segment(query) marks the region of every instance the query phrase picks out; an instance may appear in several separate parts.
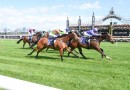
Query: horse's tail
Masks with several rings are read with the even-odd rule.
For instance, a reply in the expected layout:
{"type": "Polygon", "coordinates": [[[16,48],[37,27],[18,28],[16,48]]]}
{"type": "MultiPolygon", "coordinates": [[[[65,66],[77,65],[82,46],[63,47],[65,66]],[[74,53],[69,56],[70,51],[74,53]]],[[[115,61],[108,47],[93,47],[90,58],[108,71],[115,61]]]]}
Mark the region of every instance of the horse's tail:
{"type": "Polygon", "coordinates": [[[18,40],[17,43],[18,44],[24,39],[22,38],[18,40]]]}

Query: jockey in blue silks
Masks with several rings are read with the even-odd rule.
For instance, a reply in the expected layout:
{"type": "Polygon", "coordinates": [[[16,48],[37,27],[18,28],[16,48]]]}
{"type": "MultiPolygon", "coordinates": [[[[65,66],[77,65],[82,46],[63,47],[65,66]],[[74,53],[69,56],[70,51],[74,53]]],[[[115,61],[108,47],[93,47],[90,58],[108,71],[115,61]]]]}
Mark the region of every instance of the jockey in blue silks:
{"type": "Polygon", "coordinates": [[[99,36],[101,34],[98,34],[98,29],[97,28],[93,28],[95,29],[88,30],[84,32],[83,31],[83,35],[86,37],[90,37],[89,38],[92,36],[99,36]]]}
{"type": "Polygon", "coordinates": [[[93,28],[95,29],[88,30],[84,32],[83,31],[83,36],[86,37],[86,42],[88,42],[90,46],[90,39],[92,36],[100,36],[100,34],[98,34],[98,29],[97,28],[93,28]]]}

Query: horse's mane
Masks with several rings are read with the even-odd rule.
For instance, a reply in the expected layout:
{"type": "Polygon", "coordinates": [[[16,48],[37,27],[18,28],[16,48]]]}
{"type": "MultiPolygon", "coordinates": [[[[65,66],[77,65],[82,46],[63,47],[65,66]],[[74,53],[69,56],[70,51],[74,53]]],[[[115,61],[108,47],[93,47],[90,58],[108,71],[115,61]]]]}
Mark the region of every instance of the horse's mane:
{"type": "Polygon", "coordinates": [[[109,33],[101,33],[101,35],[107,34],[109,33]]]}
{"type": "Polygon", "coordinates": [[[36,32],[36,34],[40,34],[39,33],[41,34],[41,32],[36,32]]]}
{"type": "Polygon", "coordinates": [[[57,38],[61,38],[66,36],[72,33],[72,32],[67,33],[69,34],[62,34],[62,35],[57,37],[57,38]]]}
{"type": "Polygon", "coordinates": [[[57,36],[57,38],[61,38],[68,35],[69,34],[62,34],[61,36],[57,36]]]}
{"type": "Polygon", "coordinates": [[[42,33],[40,32],[36,32],[36,34],[34,35],[42,36],[42,33]]]}

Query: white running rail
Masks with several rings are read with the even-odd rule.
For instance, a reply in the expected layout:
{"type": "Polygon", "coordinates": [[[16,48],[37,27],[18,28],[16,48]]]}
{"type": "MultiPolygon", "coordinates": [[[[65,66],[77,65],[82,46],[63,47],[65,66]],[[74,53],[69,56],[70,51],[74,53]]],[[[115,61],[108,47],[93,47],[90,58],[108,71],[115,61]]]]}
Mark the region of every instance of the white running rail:
{"type": "Polygon", "coordinates": [[[6,90],[61,90],[56,88],[51,87],[38,84],[30,82],[17,79],[16,79],[9,77],[0,75],[0,88],[2,88],[6,90]]]}

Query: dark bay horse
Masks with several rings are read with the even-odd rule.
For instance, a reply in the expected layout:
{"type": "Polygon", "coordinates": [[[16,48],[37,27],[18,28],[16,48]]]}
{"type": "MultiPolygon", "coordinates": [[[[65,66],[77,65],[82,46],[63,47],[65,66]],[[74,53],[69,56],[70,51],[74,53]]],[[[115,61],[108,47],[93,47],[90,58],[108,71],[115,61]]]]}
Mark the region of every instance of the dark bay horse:
{"type": "MultiPolygon", "coordinates": [[[[98,36],[90,38],[90,43],[82,43],[81,40],[82,37],[78,37],[78,40],[74,41],[76,40],[72,40],[70,43],[69,47],[70,47],[72,51],[76,48],[78,48],[79,51],[81,55],[85,58],[87,58],[83,55],[82,51],[82,48],[89,49],[94,49],[99,52],[102,56],[102,58],[105,57],[109,59],[111,59],[111,58],[105,55],[103,50],[104,49],[100,48],[100,44],[103,40],[107,40],[111,42],[112,43],[116,42],[114,41],[112,36],[110,34],[106,33],[102,33],[102,35],[100,36],[98,36]]],[[[68,57],[70,54],[71,53],[68,53],[68,57]]]]}
{"type": "Polygon", "coordinates": [[[48,36],[49,38],[49,35],[45,37],[43,37],[39,40],[36,48],[35,49],[34,48],[32,52],[27,55],[31,55],[34,51],[37,51],[36,58],[37,58],[39,53],[44,49],[47,48],[51,48],[57,50],[59,50],[61,59],[63,62],[63,50],[67,50],[68,52],[74,54],[72,55],[78,56],[76,55],[72,52],[71,51],[67,45],[66,43],[74,38],[75,38],[75,33],[73,32],[70,33],[62,36],[59,36],[59,37],[55,39],[54,44],[54,46],[50,45],[48,45],[49,41],[48,36]]]}
{"type": "Polygon", "coordinates": [[[32,36],[32,40],[29,40],[29,36],[22,36],[22,38],[20,38],[17,42],[18,45],[23,39],[23,49],[26,43],[28,43],[30,48],[31,43],[37,43],[38,41],[42,36],[41,32],[37,32],[36,34],[32,36]]]}

